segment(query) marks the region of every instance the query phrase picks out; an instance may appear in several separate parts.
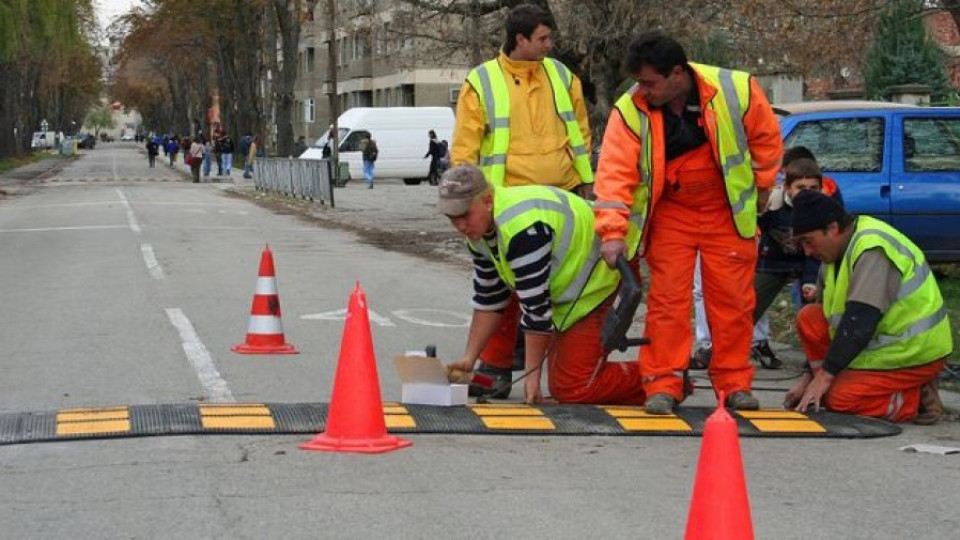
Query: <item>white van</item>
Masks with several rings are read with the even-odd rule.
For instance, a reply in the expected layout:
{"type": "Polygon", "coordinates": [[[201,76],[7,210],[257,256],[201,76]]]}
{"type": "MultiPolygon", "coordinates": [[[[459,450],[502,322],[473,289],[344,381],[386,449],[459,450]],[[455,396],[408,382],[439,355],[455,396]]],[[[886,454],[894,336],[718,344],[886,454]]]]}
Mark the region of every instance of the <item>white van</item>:
{"type": "MultiPolygon", "coordinates": [[[[429,131],[434,129],[439,140],[451,143],[455,117],[450,107],[385,107],[379,108],[360,107],[347,110],[338,119],[340,147],[339,158],[342,163],[348,163],[351,179],[363,179],[363,172],[360,142],[372,136],[378,146],[378,157],[375,163],[375,178],[400,178],[408,185],[416,185],[428,177],[430,158],[424,159],[429,147],[429,131]]],[[[324,145],[328,142],[325,134],[301,155],[300,159],[321,159],[324,145]]]]}

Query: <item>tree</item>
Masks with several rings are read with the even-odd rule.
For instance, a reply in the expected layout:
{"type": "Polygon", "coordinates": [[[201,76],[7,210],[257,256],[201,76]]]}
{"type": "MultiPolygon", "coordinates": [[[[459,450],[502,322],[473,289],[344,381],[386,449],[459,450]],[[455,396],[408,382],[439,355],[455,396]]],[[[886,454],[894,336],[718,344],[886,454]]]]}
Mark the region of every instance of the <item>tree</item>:
{"type": "Polygon", "coordinates": [[[874,41],[866,56],[864,64],[864,81],[868,96],[875,99],[889,98],[889,86],[907,84],[923,84],[931,87],[933,100],[941,100],[947,97],[949,87],[946,76],[942,52],[929,36],[921,18],[923,0],[899,0],[889,5],[880,18],[876,29],[874,41]]]}
{"type": "Polygon", "coordinates": [[[98,137],[101,129],[112,129],[116,126],[113,116],[113,110],[106,104],[101,104],[89,112],[83,122],[84,126],[89,129],[93,129],[95,137],[98,137]]]}

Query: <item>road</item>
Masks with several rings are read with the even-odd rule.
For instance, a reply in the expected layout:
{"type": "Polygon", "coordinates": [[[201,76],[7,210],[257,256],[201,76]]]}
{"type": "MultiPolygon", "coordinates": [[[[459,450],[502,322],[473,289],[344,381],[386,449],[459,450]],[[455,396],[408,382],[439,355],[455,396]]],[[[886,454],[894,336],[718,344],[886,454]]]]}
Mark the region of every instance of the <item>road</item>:
{"type": "MultiPolygon", "coordinates": [[[[399,399],[399,383],[388,360],[392,355],[433,342],[447,358],[462,351],[470,280],[462,263],[434,261],[371,245],[367,237],[256,204],[246,188],[230,183],[191,184],[181,169],[148,169],[141,151],[131,144],[105,144],[40,180],[2,184],[8,195],[0,202],[0,413],[106,405],[209,402],[329,402],[343,325],[340,315],[356,282],[362,285],[374,315],[373,336],[384,400],[399,399]],[[228,351],[244,339],[260,254],[266,243],[274,251],[286,338],[302,352],[294,356],[239,356],[228,351]],[[194,332],[186,342],[177,326],[185,320],[194,332]]],[[[0,539],[39,538],[679,538],[683,534],[701,439],[667,437],[570,437],[413,435],[413,448],[378,456],[313,453],[297,449],[304,436],[151,437],[0,446],[0,539]]],[[[907,425],[900,436],[872,440],[748,439],[741,440],[756,535],[760,538],[955,538],[960,524],[960,457],[900,452],[900,446],[918,443],[960,446],[960,426],[950,421],[927,429],[907,425]]],[[[414,212],[430,213],[432,188],[403,186],[398,182],[384,182],[371,191],[414,212]]],[[[362,214],[367,190],[347,186],[328,215],[362,214]]],[[[761,393],[764,406],[776,407],[779,393],[761,393]]],[[[375,228],[376,211],[359,220],[375,228]]],[[[700,404],[710,404],[708,392],[697,392],[700,404]]]]}

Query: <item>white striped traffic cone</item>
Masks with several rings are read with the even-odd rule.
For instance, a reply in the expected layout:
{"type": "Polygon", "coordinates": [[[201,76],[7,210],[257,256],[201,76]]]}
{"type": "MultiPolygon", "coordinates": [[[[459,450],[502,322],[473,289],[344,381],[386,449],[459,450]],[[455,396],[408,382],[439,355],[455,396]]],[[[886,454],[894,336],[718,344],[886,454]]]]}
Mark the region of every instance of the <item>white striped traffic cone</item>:
{"type": "Polygon", "coordinates": [[[257,283],[251,310],[251,315],[245,342],[230,348],[234,352],[244,354],[295,354],[299,353],[293,345],[286,343],[282,325],[280,307],[272,253],[267,245],[262,253],[257,283]]]}

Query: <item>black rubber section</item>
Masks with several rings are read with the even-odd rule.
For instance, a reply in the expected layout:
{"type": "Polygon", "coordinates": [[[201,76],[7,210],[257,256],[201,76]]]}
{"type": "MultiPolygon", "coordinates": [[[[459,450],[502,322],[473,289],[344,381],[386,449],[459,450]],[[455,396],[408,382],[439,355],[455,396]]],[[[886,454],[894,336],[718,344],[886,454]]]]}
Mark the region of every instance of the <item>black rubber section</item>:
{"type": "MultiPolygon", "coordinates": [[[[247,403],[243,404],[172,404],[95,407],[53,411],[0,414],[0,445],[81,439],[208,434],[314,434],[324,431],[329,405],[322,403],[279,404],[247,403]]],[[[391,433],[486,435],[493,434],[592,436],[700,436],[713,409],[702,407],[680,407],[675,416],[647,416],[641,407],[577,405],[553,405],[534,407],[513,403],[503,403],[450,407],[384,403],[385,424],[391,433]]],[[[805,414],[779,410],[763,410],[754,412],[733,413],[742,437],[867,438],[890,436],[901,433],[901,427],[884,420],[825,412],[805,414]]]]}

